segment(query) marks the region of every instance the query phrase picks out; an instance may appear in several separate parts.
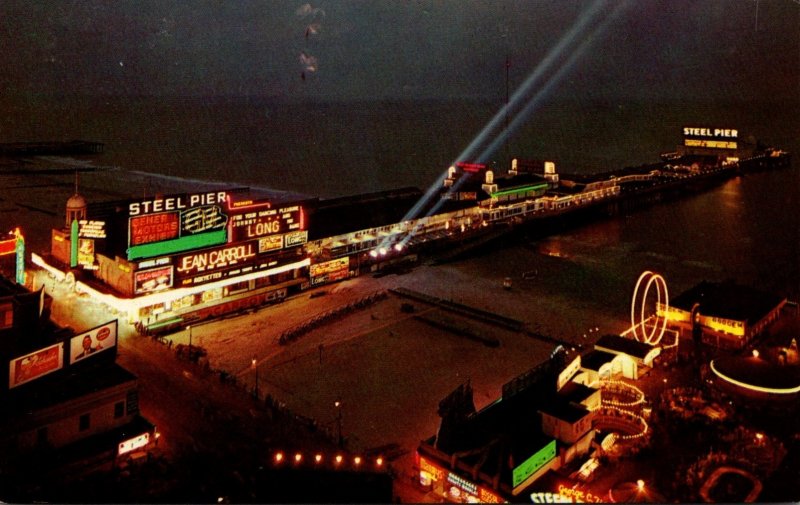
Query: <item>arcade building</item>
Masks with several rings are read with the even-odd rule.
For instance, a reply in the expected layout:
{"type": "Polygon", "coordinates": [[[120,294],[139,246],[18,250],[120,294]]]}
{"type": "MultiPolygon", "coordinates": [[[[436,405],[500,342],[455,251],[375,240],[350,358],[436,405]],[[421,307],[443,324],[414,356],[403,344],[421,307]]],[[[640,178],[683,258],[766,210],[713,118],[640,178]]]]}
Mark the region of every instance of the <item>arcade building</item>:
{"type": "MultiPolygon", "coordinates": [[[[598,447],[594,420],[601,407],[601,390],[572,380],[580,372],[579,355],[568,364],[566,352],[562,349],[554,352],[552,358],[503,385],[502,396],[479,411],[475,410],[470,383],[462,384],[439,404],[439,414],[442,418],[437,434],[421,442],[417,450],[420,484],[447,501],[469,503],[530,502],[532,492],[547,491],[545,482],[550,482],[556,471],[580,467],[581,462],[598,447]]],[[[588,501],[602,501],[597,497],[583,497],[588,501]]],[[[570,479],[561,478],[562,484],[570,479]]]]}
{"type": "Polygon", "coordinates": [[[50,254],[43,257],[32,255],[33,262],[57,278],[73,284],[76,291],[86,292],[115,310],[140,329],[164,329],[187,324],[194,320],[279,300],[307,283],[307,269],[310,263],[302,247],[308,239],[304,202],[293,202],[278,204],[254,198],[247,190],[234,189],[111,202],[88,204],[82,196],[75,194],[67,202],[65,228],[53,229],[50,254]]]}
{"type": "MultiPolygon", "coordinates": [[[[730,282],[715,283],[702,282],[672,300],[667,314],[668,328],[678,331],[681,337],[696,339],[714,348],[733,350],[740,350],[745,348],[777,319],[787,302],[786,298],[730,282]]],[[[659,316],[663,317],[664,309],[662,305],[659,309],[659,316]]]]}

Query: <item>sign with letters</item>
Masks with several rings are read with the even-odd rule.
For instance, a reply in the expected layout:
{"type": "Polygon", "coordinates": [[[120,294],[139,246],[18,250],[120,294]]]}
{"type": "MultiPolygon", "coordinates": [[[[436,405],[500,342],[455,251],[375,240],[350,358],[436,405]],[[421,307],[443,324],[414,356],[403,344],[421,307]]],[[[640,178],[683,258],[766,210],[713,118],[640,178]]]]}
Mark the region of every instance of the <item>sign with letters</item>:
{"type": "Polygon", "coordinates": [[[57,371],[63,367],[63,342],[58,343],[14,359],[10,362],[9,371],[9,387],[12,388],[36,379],[50,373],[57,371]]]}
{"type": "Polygon", "coordinates": [[[230,216],[229,229],[229,242],[237,242],[280,234],[286,234],[304,230],[304,220],[302,207],[298,205],[291,205],[280,208],[260,208],[248,209],[248,212],[234,214],[230,216]]]}

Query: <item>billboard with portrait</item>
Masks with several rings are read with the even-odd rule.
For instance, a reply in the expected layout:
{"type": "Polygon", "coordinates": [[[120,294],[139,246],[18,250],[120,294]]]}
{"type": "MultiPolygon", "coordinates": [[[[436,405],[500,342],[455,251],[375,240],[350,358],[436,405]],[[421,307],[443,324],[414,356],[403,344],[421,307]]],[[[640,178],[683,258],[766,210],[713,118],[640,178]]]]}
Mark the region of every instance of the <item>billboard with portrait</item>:
{"type": "Polygon", "coordinates": [[[86,358],[114,348],[117,343],[117,319],[109,322],[75,336],[70,339],[69,352],[69,363],[73,364],[86,358]]]}

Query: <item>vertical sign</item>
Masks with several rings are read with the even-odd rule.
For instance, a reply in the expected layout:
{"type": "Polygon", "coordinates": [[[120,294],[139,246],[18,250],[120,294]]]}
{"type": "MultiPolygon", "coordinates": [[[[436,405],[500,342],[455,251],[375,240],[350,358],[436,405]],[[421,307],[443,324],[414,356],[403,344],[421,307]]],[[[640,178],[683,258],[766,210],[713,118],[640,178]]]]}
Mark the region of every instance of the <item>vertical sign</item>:
{"type": "Polygon", "coordinates": [[[21,285],[25,285],[25,247],[24,238],[17,228],[15,231],[16,237],[16,268],[15,272],[16,282],[21,285]]]}
{"type": "Polygon", "coordinates": [[[70,260],[70,267],[75,268],[78,263],[78,242],[79,228],[77,220],[73,220],[71,225],[70,244],[71,249],[70,260]]]}

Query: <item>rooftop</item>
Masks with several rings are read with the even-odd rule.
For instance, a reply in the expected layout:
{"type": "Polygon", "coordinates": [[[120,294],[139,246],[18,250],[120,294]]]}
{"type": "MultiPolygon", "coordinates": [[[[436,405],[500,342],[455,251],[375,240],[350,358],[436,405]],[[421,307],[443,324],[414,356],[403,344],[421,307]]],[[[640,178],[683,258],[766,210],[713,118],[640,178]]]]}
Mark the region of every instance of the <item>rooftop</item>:
{"type": "Polygon", "coordinates": [[[627,338],[617,335],[612,335],[608,334],[599,338],[595,344],[595,348],[603,348],[624,353],[630,356],[643,359],[653,350],[653,346],[633,339],[627,338]]]}
{"type": "Polygon", "coordinates": [[[599,371],[601,366],[612,361],[616,356],[615,354],[595,349],[590,351],[581,357],[581,367],[588,370],[599,371]]]}
{"type": "Polygon", "coordinates": [[[696,303],[700,303],[699,312],[704,315],[739,321],[745,321],[749,324],[753,324],[759,321],[782,303],[786,299],[776,295],[766,293],[751,287],[739,285],[731,282],[713,283],[704,281],[681,294],[670,302],[672,306],[690,312],[696,303]]]}
{"type": "Polygon", "coordinates": [[[540,405],[539,409],[541,412],[569,423],[575,423],[591,413],[586,407],[580,406],[567,402],[548,402],[540,405]]]}
{"type": "Polygon", "coordinates": [[[11,419],[72,400],[76,398],[110,388],[128,382],[137,380],[135,375],[115,363],[105,362],[93,367],[85,366],[74,366],[61,373],[57,372],[11,389],[4,401],[4,408],[0,418],[11,419]]]}

